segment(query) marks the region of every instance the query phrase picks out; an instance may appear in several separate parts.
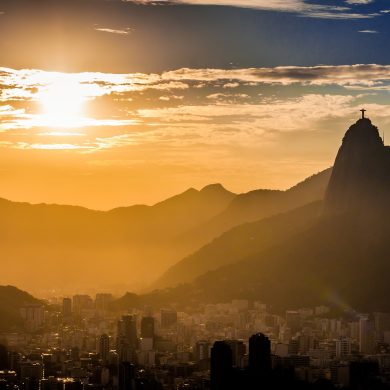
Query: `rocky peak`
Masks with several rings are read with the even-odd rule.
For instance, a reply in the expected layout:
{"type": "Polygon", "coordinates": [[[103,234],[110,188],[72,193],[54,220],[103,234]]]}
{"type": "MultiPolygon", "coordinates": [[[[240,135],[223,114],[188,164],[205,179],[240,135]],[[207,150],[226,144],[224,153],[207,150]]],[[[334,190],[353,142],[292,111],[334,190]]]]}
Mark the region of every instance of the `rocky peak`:
{"type": "Polygon", "coordinates": [[[361,118],[349,128],[344,137],[336,158],[331,178],[327,190],[325,201],[325,211],[328,213],[353,212],[360,211],[365,208],[379,207],[389,193],[390,185],[390,155],[379,134],[378,128],[371,123],[370,119],[366,118],[361,118]]]}

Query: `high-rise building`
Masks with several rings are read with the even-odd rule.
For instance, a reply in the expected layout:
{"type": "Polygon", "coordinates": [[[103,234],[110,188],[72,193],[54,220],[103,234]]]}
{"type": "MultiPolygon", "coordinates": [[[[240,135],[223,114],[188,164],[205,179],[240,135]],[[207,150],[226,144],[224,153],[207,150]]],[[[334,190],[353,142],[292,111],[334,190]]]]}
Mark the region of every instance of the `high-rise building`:
{"type": "Polygon", "coordinates": [[[173,310],[161,310],[161,328],[165,329],[168,328],[173,327],[177,325],[177,312],[173,310]]]}
{"type": "Polygon", "coordinates": [[[199,361],[209,359],[210,357],[210,343],[207,341],[203,341],[201,340],[197,342],[196,343],[194,350],[194,354],[195,360],[199,362],[199,361]]]}
{"type": "Polygon", "coordinates": [[[246,348],[245,343],[241,340],[226,340],[226,342],[230,347],[232,351],[233,366],[235,367],[242,368],[244,367],[244,356],[246,352],[246,348]]]}
{"type": "Polygon", "coordinates": [[[252,335],[249,340],[249,369],[252,373],[257,374],[268,374],[271,369],[271,344],[269,338],[261,333],[257,333],[259,334],[252,335]]]}
{"type": "Polygon", "coordinates": [[[136,348],[137,346],[137,321],[136,316],[132,315],[125,315],[127,316],[122,316],[122,330],[121,335],[123,335],[127,344],[132,347],[136,348]]]}
{"type": "Polygon", "coordinates": [[[118,390],[135,390],[135,385],[134,378],[135,370],[134,365],[128,362],[122,362],[119,364],[118,381],[118,390]]]}
{"type": "Polygon", "coordinates": [[[92,298],[88,295],[74,295],[73,298],[73,313],[78,316],[81,315],[81,314],[83,310],[93,309],[93,302],[92,298]]]}
{"type": "Polygon", "coordinates": [[[374,314],[375,329],[378,340],[383,341],[384,341],[384,333],[390,331],[390,313],[376,312],[374,314]]]}
{"type": "Polygon", "coordinates": [[[6,346],[0,344],[0,370],[5,370],[9,368],[8,355],[8,350],[6,346]]]}
{"type": "Polygon", "coordinates": [[[25,325],[26,329],[30,331],[35,331],[42,327],[44,323],[44,306],[37,304],[33,304],[24,306],[20,309],[20,313],[25,325]]]}
{"type": "Polygon", "coordinates": [[[36,362],[32,362],[26,361],[28,362],[24,362],[20,363],[20,377],[23,379],[27,378],[36,379],[42,379],[43,377],[43,367],[41,363],[36,362]]]}
{"type": "Polygon", "coordinates": [[[154,338],[140,338],[139,340],[139,344],[138,349],[141,351],[152,351],[154,346],[153,339],[154,338]]]}
{"type": "Polygon", "coordinates": [[[211,383],[211,390],[218,390],[227,389],[231,388],[231,383],[233,371],[233,360],[232,351],[229,345],[224,341],[216,341],[211,349],[210,377],[211,383]]]}
{"type": "Polygon", "coordinates": [[[363,354],[370,354],[374,353],[375,349],[375,329],[374,322],[370,320],[367,316],[362,316],[359,321],[359,352],[363,354]]]}
{"type": "Polygon", "coordinates": [[[345,337],[341,337],[340,339],[336,340],[335,346],[336,348],[336,357],[338,358],[342,358],[347,356],[351,354],[351,340],[345,337]]]}
{"type": "Polygon", "coordinates": [[[291,329],[292,334],[294,334],[300,329],[301,323],[301,316],[299,312],[297,311],[288,310],[285,314],[286,321],[286,325],[291,329]]]}
{"type": "Polygon", "coordinates": [[[63,318],[64,318],[68,319],[72,314],[72,302],[71,298],[63,298],[62,307],[62,312],[63,318]]]}
{"type": "Polygon", "coordinates": [[[120,321],[118,321],[117,334],[117,348],[119,356],[119,360],[123,362],[133,362],[135,359],[135,351],[138,346],[137,329],[136,316],[130,315],[124,315],[120,321]]]}
{"type": "Polygon", "coordinates": [[[335,384],[343,387],[347,387],[349,386],[350,372],[350,368],[348,364],[346,363],[334,362],[330,365],[331,377],[331,381],[335,384]]]}
{"type": "Polygon", "coordinates": [[[153,317],[143,317],[141,321],[141,337],[144,338],[154,338],[155,334],[155,321],[153,317]]]}
{"type": "Polygon", "coordinates": [[[104,334],[100,336],[99,341],[99,353],[100,357],[104,364],[107,364],[109,360],[110,344],[110,340],[108,335],[106,334],[104,334]]]}
{"type": "Polygon", "coordinates": [[[108,310],[109,308],[110,303],[112,302],[113,298],[112,294],[106,293],[97,293],[95,299],[95,309],[100,312],[104,312],[108,310]]]}

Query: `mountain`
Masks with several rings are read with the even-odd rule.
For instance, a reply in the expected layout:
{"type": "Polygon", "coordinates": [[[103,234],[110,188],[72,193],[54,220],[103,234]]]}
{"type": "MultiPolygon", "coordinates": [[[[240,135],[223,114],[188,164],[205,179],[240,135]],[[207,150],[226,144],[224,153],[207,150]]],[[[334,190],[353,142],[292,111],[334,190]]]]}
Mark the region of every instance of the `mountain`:
{"type": "Polygon", "coordinates": [[[327,191],[325,206],[328,213],[342,213],[347,211],[372,210],[385,206],[390,194],[390,147],[385,147],[377,129],[368,118],[362,118],[350,127],[343,138],[342,144],[337,155],[334,167],[327,191]]]}
{"type": "Polygon", "coordinates": [[[384,146],[377,129],[368,119],[361,119],[348,130],[338,153],[327,190],[323,209],[319,203],[262,221],[261,234],[253,237],[258,243],[250,243],[256,254],[242,248],[243,238],[242,230],[237,228],[226,234],[227,239],[216,240],[211,246],[202,248],[198,253],[197,261],[210,261],[220,266],[228,256],[228,264],[205,273],[192,283],[174,288],[153,292],[155,299],[160,302],[171,299],[183,305],[190,302],[221,302],[239,298],[260,300],[280,309],[327,304],[346,310],[373,311],[390,311],[388,276],[390,272],[390,210],[387,205],[389,182],[388,147],[384,146]],[[290,223],[291,229],[287,234],[283,234],[283,223],[290,223]],[[316,213],[307,214],[312,206],[316,213]],[[264,234],[269,234],[269,240],[263,238],[264,234]],[[239,243],[235,249],[235,242],[239,243]]]}
{"type": "MultiPolygon", "coordinates": [[[[285,191],[258,190],[236,196],[230,203],[226,209],[206,223],[199,226],[187,232],[180,237],[181,241],[191,240],[198,243],[201,249],[169,268],[152,287],[158,288],[172,286],[180,283],[193,281],[196,277],[207,271],[238,261],[254,251],[271,245],[286,234],[286,227],[295,226],[294,220],[296,212],[272,219],[265,219],[286,212],[323,199],[332,170],[328,169],[308,178],[304,181],[285,191]],[[248,239],[250,235],[257,237],[263,237],[259,240],[252,240],[251,245],[248,245],[248,239]],[[254,225],[239,226],[248,222],[264,220],[254,225]],[[280,233],[274,225],[280,223],[280,233]],[[268,222],[272,228],[271,232],[267,231],[268,222]],[[223,248],[226,242],[228,250],[213,248],[223,248]],[[229,230],[237,225],[238,229],[229,230]],[[222,231],[226,233],[221,236],[222,231]],[[261,229],[261,233],[256,231],[261,229]],[[248,231],[253,231],[249,235],[248,231]]],[[[301,224],[299,216],[296,222],[301,224]]]]}
{"type": "Polygon", "coordinates": [[[116,209],[106,212],[90,210],[81,207],[39,204],[17,203],[0,199],[0,244],[2,255],[2,264],[7,270],[7,274],[2,274],[2,281],[25,286],[31,291],[54,288],[64,291],[71,283],[73,292],[98,285],[103,289],[110,288],[115,289],[116,285],[134,286],[139,281],[145,282],[154,278],[170,265],[194,249],[189,243],[173,242],[176,236],[203,223],[226,208],[236,195],[224,189],[221,185],[216,184],[205,187],[200,191],[192,189],[152,206],[139,205],[116,209]]]}
{"type": "Polygon", "coordinates": [[[223,211],[203,224],[188,231],[179,237],[182,243],[189,241],[196,243],[197,247],[201,247],[228,230],[243,223],[252,222],[297,208],[309,203],[323,199],[333,169],[329,168],[308,178],[289,189],[285,191],[260,189],[237,195],[223,211]]]}
{"type": "Polygon", "coordinates": [[[254,221],[300,207],[306,204],[323,199],[333,169],[329,168],[308,178],[289,189],[285,191],[257,190],[242,194],[237,195],[223,212],[213,218],[212,223],[216,223],[229,227],[238,225],[242,223],[254,221]]]}
{"type": "MultiPolygon", "coordinates": [[[[91,210],[81,207],[60,205],[17,203],[0,198],[0,243],[3,265],[10,271],[2,278],[3,283],[22,285],[32,291],[50,290],[54,288],[60,293],[67,293],[71,282],[73,292],[89,290],[109,290],[117,293],[127,289],[140,290],[159,277],[170,267],[234,226],[287,211],[323,197],[330,174],[328,170],[310,178],[287,191],[256,190],[247,194],[237,195],[228,191],[221,184],[211,184],[199,191],[192,188],[153,206],[138,205],[118,208],[106,212],[91,210]]],[[[193,277],[214,268],[211,262],[208,268],[200,267],[193,277]]],[[[172,283],[169,276],[166,283],[172,283]]],[[[183,280],[188,280],[184,274],[183,280]]]]}
{"type": "Polygon", "coordinates": [[[42,302],[26,292],[19,289],[13,286],[0,286],[0,331],[10,331],[19,329],[22,327],[23,323],[22,319],[20,315],[20,308],[25,305],[36,304],[42,304],[42,302]]]}
{"type": "Polygon", "coordinates": [[[214,270],[232,263],[236,263],[257,252],[272,247],[294,235],[301,230],[306,228],[315,221],[322,211],[322,202],[318,201],[307,205],[297,209],[255,222],[240,225],[226,232],[194,253],[173,266],[165,273],[159,282],[160,286],[172,286],[183,283],[192,282],[199,276],[209,271],[214,270]]]}

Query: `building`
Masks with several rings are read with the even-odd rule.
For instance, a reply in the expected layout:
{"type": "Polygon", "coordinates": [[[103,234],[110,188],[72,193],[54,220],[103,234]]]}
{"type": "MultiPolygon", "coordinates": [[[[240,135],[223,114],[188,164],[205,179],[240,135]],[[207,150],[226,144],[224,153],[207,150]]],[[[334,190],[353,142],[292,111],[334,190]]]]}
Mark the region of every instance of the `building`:
{"type": "Polygon", "coordinates": [[[246,352],[246,348],[245,343],[241,340],[226,340],[226,342],[230,347],[232,351],[232,354],[233,366],[236,367],[240,368],[244,368],[244,357],[246,352]]]}
{"type": "Polygon", "coordinates": [[[271,343],[268,337],[261,333],[259,333],[250,337],[249,342],[249,365],[248,367],[251,372],[257,374],[268,374],[271,370],[271,343]]]}
{"type": "Polygon", "coordinates": [[[381,341],[384,341],[384,333],[390,331],[390,313],[376,312],[375,311],[374,316],[375,330],[377,335],[377,339],[381,341]]]}
{"type": "Polygon", "coordinates": [[[363,354],[373,354],[375,350],[375,329],[374,322],[367,317],[366,316],[362,316],[359,321],[359,352],[363,354]]]}
{"type": "Polygon", "coordinates": [[[161,328],[164,329],[170,328],[176,326],[177,324],[177,312],[173,310],[161,310],[161,328]]]}
{"type": "Polygon", "coordinates": [[[106,312],[109,308],[110,303],[112,302],[113,298],[112,294],[106,293],[97,293],[95,299],[95,308],[98,312],[102,312],[102,313],[106,312]]]}
{"type": "Polygon", "coordinates": [[[229,345],[224,341],[216,341],[211,349],[210,377],[211,385],[211,390],[216,390],[229,389],[231,384],[233,372],[233,360],[232,351],[229,345]]]}
{"type": "Polygon", "coordinates": [[[136,316],[130,315],[124,315],[120,321],[118,321],[117,330],[117,348],[119,356],[119,360],[122,362],[131,362],[135,361],[135,351],[138,347],[137,327],[137,323],[136,316]]]}
{"type": "Polygon", "coordinates": [[[73,313],[78,316],[80,316],[83,310],[86,310],[93,309],[93,301],[91,297],[87,295],[74,295],[73,298],[73,313]]]}
{"type": "Polygon", "coordinates": [[[299,312],[297,311],[288,310],[285,314],[287,328],[288,326],[291,330],[292,334],[294,334],[300,329],[301,325],[301,316],[299,312]]]}
{"type": "Polygon", "coordinates": [[[129,363],[130,362],[122,362],[119,364],[118,377],[118,390],[135,390],[135,384],[134,380],[135,374],[135,369],[134,365],[129,363]]]}
{"type": "Polygon", "coordinates": [[[24,321],[25,328],[29,331],[35,331],[39,329],[43,326],[44,322],[44,306],[37,304],[32,304],[25,306],[21,307],[20,312],[21,316],[24,321]]]}
{"type": "Polygon", "coordinates": [[[62,312],[63,318],[67,319],[71,317],[72,315],[72,302],[71,298],[63,298],[62,305],[62,312]]]}
{"type": "Polygon", "coordinates": [[[43,365],[37,362],[32,362],[26,361],[28,362],[21,362],[20,365],[20,377],[23,379],[27,378],[34,379],[42,379],[43,377],[43,365]]]}
{"type": "Polygon", "coordinates": [[[335,345],[336,357],[338,358],[342,358],[347,356],[351,354],[351,340],[345,337],[341,337],[340,339],[336,340],[335,345]]]}
{"type": "Polygon", "coordinates": [[[141,337],[144,338],[151,338],[153,339],[155,335],[155,321],[153,317],[143,317],[141,321],[141,337]]]}
{"type": "Polygon", "coordinates": [[[198,361],[206,360],[210,358],[210,343],[207,341],[199,340],[201,341],[196,342],[194,349],[194,355],[195,361],[200,362],[198,361]]]}
{"type": "Polygon", "coordinates": [[[110,344],[110,339],[108,335],[106,334],[104,334],[100,336],[99,341],[99,353],[100,357],[104,364],[106,364],[109,362],[110,344]]]}
{"type": "Polygon", "coordinates": [[[8,350],[6,346],[0,344],[0,370],[5,370],[9,368],[8,357],[8,350]]]}

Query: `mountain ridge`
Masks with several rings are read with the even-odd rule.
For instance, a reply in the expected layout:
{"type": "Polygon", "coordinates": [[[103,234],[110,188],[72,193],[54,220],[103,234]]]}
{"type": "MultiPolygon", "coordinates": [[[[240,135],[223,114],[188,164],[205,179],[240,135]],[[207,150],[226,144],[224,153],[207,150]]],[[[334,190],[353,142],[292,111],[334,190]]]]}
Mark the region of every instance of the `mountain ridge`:
{"type": "MultiPolygon", "coordinates": [[[[390,302],[386,299],[390,291],[387,276],[390,272],[390,208],[388,204],[388,191],[390,184],[390,165],[384,164],[389,157],[389,148],[385,146],[379,136],[378,129],[368,119],[360,120],[349,128],[337,155],[323,205],[315,220],[290,234],[262,248],[255,253],[248,253],[245,259],[235,252],[229,263],[215,269],[211,269],[197,277],[192,283],[175,287],[162,290],[159,297],[157,290],[153,294],[161,300],[174,299],[179,292],[181,305],[187,302],[224,302],[234,299],[260,300],[281,309],[328,304],[347,310],[370,311],[390,311],[390,302]],[[352,131],[358,147],[345,147],[345,142],[350,142],[352,131]],[[329,212],[329,203],[336,200],[335,212],[329,212]],[[374,148],[370,142],[366,142],[366,137],[374,139],[374,148]],[[340,209],[338,201],[343,205],[340,209]]],[[[229,249],[228,243],[234,241],[234,234],[227,243],[215,241],[218,245],[214,249],[215,256],[225,257],[229,249]]],[[[276,216],[265,221],[264,230],[271,230],[270,222],[274,221],[276,216]]],[[[298,208],[297,217],[301,216],[298,208]]],[[[295,223],[293,219],[289,223],[295,223]]]]}

